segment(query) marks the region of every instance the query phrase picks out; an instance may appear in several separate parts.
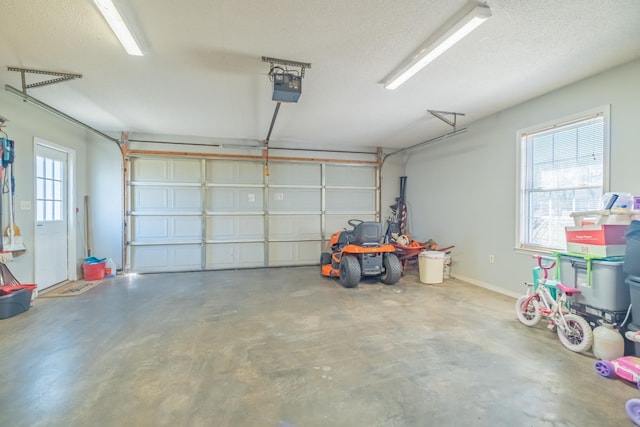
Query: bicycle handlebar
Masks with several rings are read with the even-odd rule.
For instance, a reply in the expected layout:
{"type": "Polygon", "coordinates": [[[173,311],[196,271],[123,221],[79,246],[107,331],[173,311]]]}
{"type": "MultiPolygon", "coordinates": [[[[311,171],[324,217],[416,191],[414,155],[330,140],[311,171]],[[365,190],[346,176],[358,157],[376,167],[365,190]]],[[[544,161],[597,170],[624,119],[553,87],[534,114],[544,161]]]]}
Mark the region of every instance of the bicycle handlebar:
{"type": "Polygon", "coordinates": [[[537,255],[532,255],[532,258],[537,259],[538,266],[543,269],[544,273],[544,279],[548,279],[548,270],[549,270],[555,267],[556,263],[556,261],[554,260],[549,262],[551,263],[547,265],[543,265],[543,256],[536,254],[537,255]]]}

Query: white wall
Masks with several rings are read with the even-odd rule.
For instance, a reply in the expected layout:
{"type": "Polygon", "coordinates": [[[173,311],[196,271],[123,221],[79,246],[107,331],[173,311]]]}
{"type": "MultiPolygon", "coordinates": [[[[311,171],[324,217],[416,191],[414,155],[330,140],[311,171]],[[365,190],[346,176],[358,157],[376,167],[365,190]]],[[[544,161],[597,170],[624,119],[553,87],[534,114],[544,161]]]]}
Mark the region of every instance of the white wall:
{"type": "MultiPolygon", "coordinates": [[[[75,173],[76,189],[73,197],[77,214],[68,220],[76,227],[76,262],[78,275],[83,259],[86,255],[85,209],[84,200],[85,195],[90,195],[90,209],[93,234],[92,256],[113,258],[121,268],[122,245],[122,157],[116,144],[56,116],[3,90],[0,94],[0,115],[8,119],[5,130],[11,140],[15,140],[16,156],[14,164],[16,187],[16,223],[20,228],[27,251],[8,264],[9,270],[23,283],[33,283],[35,275],[34,258],[35,215],[34,142],[35,138],[75,150],[75,173]],[[20,210],[20,201],[30,201],[32,210],[20,210]]],[[[7,212],[4,208],[3,229],[8,223],[7,212]]],[[[31,95],[37,97],[35,89],[31,95]]],[[[4,201],[6,209],[7,200],[6,195],[4,201]]]]}
{"type": "Polygon", "coordinates": [[[90,213],[92,226],[92,243],[91,254],[101,258],[112,258],[116,264],[118,270],[122,269],[124,221],[123,212],[123,193],[124,189],[123,162],[121,151],[116,143],[105,138],[95,137],[88,146],[87,161],[90,168],[88,179],[88,192],[91,209],[90,213]]]}
{"type": "MultiPolygon", "coordinates": [[[[86,143],[90,139],[86,132],[77,126],[67,123],[37,107],[27,103],[3,90],[0,94],[0,115],[8,119],[4,130],[15,143],[16,154],[14,163],[16,188],[16,223],[20,228],[27,251],[6,265],[21,283],[34,283],[34,262],[35,204],[34,192],[35,186],[34,173],[34,138],[39,138],[48,142],[73,149],[76,153],[76,185],[75,200],[81,202],[87,191],[86,143]],[[20,210],[20,201],[29,201],[32,206],[32,210],[20,210]]],[[[69,218],[72,223],[84,222],[84,208],[79,204],[78,218],[69,218]]],[[[3,200],[5,214],[2,221],[3,229],[7,226],[6,205],[8,195],[3,200]]],[[[81,256],[82,240],[79,232],[76,241],[78,249],[77,256],[81,256]]]]}
{"type": "Polygon", "coordinates": [[[405,158],[401,155],[397,155],[395,156],[390,156],[385,160],[381,169],[381,207],[380,212],[383,228],[386,232],[386,219],[392,212],[389,206],[395,203],[400,191],[400,177],[405,175],[405,158]]]}
{"type": "Polygon", "coordinates": [[[467,125],[468,132],[412,153],[407,165],[408,186],[407,195],[414,235],[419,240],[432,238],[442,246],[454,245],[452,275],[478,285],[494,289],[514,296],[523,293],[523,282],[530,280],[532,264],[531,254],[515,250],[516,192],[516,134],[518,130],[607,104],[611,104],[611,190],[640,194],[640,186],[638,121],[640,117],[640,60],[636,60],[467,125]],[[495,264],[488,263],[490,253],[495,256],[495,264]]]}

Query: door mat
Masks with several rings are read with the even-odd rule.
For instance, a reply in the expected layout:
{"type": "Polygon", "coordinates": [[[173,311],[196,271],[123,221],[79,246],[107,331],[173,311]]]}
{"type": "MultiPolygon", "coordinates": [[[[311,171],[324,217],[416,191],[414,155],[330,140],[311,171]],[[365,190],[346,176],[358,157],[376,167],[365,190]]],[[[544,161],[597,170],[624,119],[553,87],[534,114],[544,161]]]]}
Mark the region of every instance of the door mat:
{"type": "Polygon", "coordinates": [[[103,280],[92,281],[78,280],[79,281],[68,282],[55,287],[50,290],[43,291],[43,293],[39,293],[37,297],[57,297],[76,296],[81,294],[97,286],[103,282],[103,280]]]}

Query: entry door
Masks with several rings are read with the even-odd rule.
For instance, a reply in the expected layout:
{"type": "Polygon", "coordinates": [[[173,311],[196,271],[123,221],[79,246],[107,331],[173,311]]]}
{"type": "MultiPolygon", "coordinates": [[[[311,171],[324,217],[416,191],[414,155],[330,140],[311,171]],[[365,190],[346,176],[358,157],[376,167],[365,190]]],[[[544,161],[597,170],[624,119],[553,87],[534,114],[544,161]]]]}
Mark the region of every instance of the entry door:
{"type": "Polygon", "coordinates": [[[47,146],[36,144],[36,174],[35,178],[36,186],[36,222],[35,277],[39,290],[46,288],[69,279],[68,270],[68,230],[67,185],[68,174],[67,169],[68,155],[64,152],[47,146]]]}

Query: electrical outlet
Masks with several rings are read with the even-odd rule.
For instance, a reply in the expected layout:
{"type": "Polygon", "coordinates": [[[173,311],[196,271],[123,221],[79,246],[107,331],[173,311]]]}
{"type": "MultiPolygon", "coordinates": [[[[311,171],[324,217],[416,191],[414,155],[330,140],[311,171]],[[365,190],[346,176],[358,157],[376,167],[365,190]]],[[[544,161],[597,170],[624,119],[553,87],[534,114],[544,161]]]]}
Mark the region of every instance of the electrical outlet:
{"type": "Polygon", "coordinates": [[[495,262],[495,258],[493,254],[492,254],[490,255],[489,256],[489,263],[492,264],[495,262]]]}

